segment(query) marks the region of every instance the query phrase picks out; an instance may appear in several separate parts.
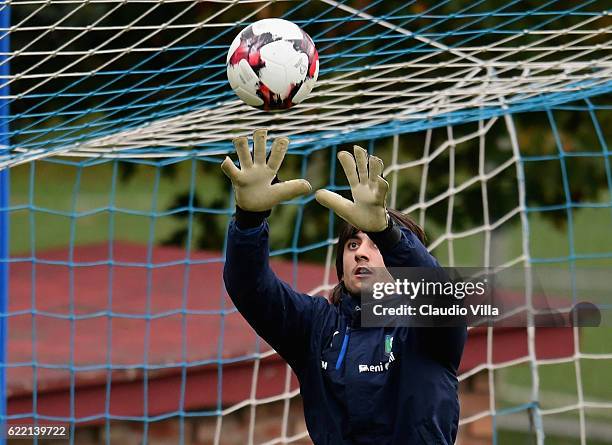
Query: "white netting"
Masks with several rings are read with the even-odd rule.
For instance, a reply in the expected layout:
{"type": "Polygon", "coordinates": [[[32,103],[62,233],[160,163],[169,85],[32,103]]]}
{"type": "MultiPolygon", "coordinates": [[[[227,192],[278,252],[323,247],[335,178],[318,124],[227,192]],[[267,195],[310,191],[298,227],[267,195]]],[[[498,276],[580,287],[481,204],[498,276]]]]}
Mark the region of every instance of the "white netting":
{"type": "Polygon", "coordinates": [[[4,165],[61,153],[91,156],[102,154],[155,157],[228,150],[227,140],[248,128],[265,125],[280,134],[293,136],[298,144],[311,145],[313,132],[334,140],[346,140],[346,132],[396,132],[400,128],[422,128],[427,119],[459,113],[458,121],[500,112],[500,102],[511,108],[540,105],[593,94],[609,87],[611,69],[609,13],[597,2],[586,2],[561,11],[557,2],[549,2],[530,11],[519,11],[514,2],[488,10],[482,1],[444,14],[446,2],[417,7],[411,4],[386,8],[380,17],[369,12],[377,9],[377,3],[360,8],[329,0],[319,3],[287,2],[177,2],[59,2],[64,13],[49,14],[48,3],[15,2],[12,13],[20,18],[7,30],[14,44],[5,61],[15,67],[4,83],[13,93],[5,99],[19,102],[20,113],[11,118],[16,136],[12,155],[5,154],[4,165]],[[321,76],[311,99],[296,109],[271,116],[242,105],[227,87],[222,68],[225,46],[243,25],[272,11],[313,29],[321,54],[321,76]],[[64,115],[63,122],[54,124],[49,121],[64,115]],[[343,25],[350,31],[339,39],[343,25]],[[539,18],[525,24],[525,16],[539,18]],[[17,38],[32,33],[36,38],[17,38]],[[496,26],[486,26],[494,19],[496,26]]]}
{"type": "MultiPolygon", "coordinates": [[[[230,189],[218,171],[218,160],[232,151],[231,138],[268,126],[271,136],[288,135],[293,143],[286,174],[307,176],[316,186],[346,190],[334,160],[337,150],[359,142],[384,159],[390,187],[389,206],[411,212],[430,235],[429,247],[447,265],[527,267],[523,280],[525,305],[532,305],[533,281],[529,266],[552,260],[569,269],[581,260],[610,260],[612,248],[603,238],[609,219],[612,185],[608,147],[612,77],[611,17],[603,1],[583,1],[573,5],[551,0],[528,9],[522,2],[465,2],[257,1],[93,1],[17,1],[0,6],[3,99],[4,143],[0,151],[0,168],[11,167],[13,196],[5,212],[12,221],[12,268],[24,263],[34,270],[58,261],[72,271],[97,265],[71,255],[66,259],[45,260],[44,248],[63,245],[72,253],[91,239],[112,246],[120,240],[145,242],[147,257],[122,264],[110,248],[100,264],[154,270],[186,264],[185,277],[196,274],[188,268],[223,261],[221,252],[208,259],[192,258],[195,241],[196,235],[225,226],[233,210],[230,189]],[[275,15],[302,25],[316,43],[321,61],[319,80],[308,101],[286,112],[271,114],[252,109],[236,99],[225,78],[225,55],[232,38],[248,23],[275,15]],[[173,244],[185,247],[180,259],[157,261],[153,252],[168,218],[186,215],[184,231],[174,232],[173,244]],[[126,165],[155,172],[138,176],[133,190],[121,183],[132,171],[126,165]],[[581,253],[577,234],[591,232],[598,242],[581,253]],[[103,188],[81,184],[97,166],[103,188]],[[66,233],[53,233],[53,218],[65,218],[66,233]],[[147,231],[117,221],[136,217],[147,231]],[[547,239],[545,248],[537,238],[557,229],[558,236],[547,239]],[[85,225],[98,215],[111,221],[85,225]],[[53,193],[54,181],[70,187],[53,193]],[[555,249],[562,242],[570,247],[560,255],[555,249]],[[173,201],[164,186],[179,196],[173,201]],[[589,171],[585,178],[573,168],[589,171]],[[177,179],[176,169],[189,180],[177,179]],[[583,208],[586,218],[573,214],[583,208]]],[[[485,385],[486,391],[461,388],[465,397],[482,396],[474,407],[465,408],[461,421],[461,444],[479,439],[508,443],[533,435],[542,444],[545,436],[566,436],[583,445],[607,436],[612,394],[593,391],[594,379],[602,378],[612,356],[605,344],[606,335],[572,329],[572,352],[541,354],[537,329],[530,326],[518,334],[524,348],[506,360],[498,358],[497,332],[489,328],[480,347],[479,360],[462,370],[461,385],[485,385]],[[561,379],[574,391],[549,383],[561,379]]],[[[212,443],[231,443],[227,432],[241,415],[247,426],[240,443],[291,443],[308,438],[303,425],[295,422],[298,392],[288,367],[274,379],[283,383],[275,393],[260,396],[259,384],[275,354],[245,340],[240,354],[222,350],[235,325],[224,325],[233,313],[223,296],[214,314],[219,324],[217,353],[184,354],[159,362],[139,364],[93,363],[109,375],[117,370],[131,372],[146,382],[157,377],[148,365],[163,372],[181,368],[181,405],[174,411],[117,416],[109,404],[93,417],[109,433],[113,423],[128,420],[143,425],[145,443],[154,423],[178,417],[181,428],[178,442],[188,442],[185,424],[213,418],[212,443]],[[196,366],[216,366],[220,374],[233,360],[249,367],[250,389],[241,401],[224,402],[228,389],[218,384],[215,404],[186,409],[187,378],[196,366]],[[270,422],[280,428],[265,439],[257,425],[270,422]],[[280,406],[273,421],[259,409],[280,406]]],[[[289,279],[314,294],[333,288],[334,219],[317,213],[310,197],[276,211],[272,225],[275,254],[290,255],[289,279]],[[304,280],[303,257],[320,261],[316,283],[304,280]]],[[[31,371],[31,399],[35,401],[40,369],[59,367],[70,374],[69,413],[61,418],[78,428],[86,421],[75,409],[77,374],[87,371],[75,363],[49,364],[36,354],[38,335],[33,325],[31,361],[7,361],[10,389],[12,372],[31,371]]],[[[35,315],[38,293],[32,285],[32,302],[9,302],[9,316],[35,315]]],[[[14,414],[9,396],[9,419],[51,420],[35,409],[14,414]]],[[[179,302],[172,310],[181,315],[209,317],[210,312],[192,312],[179,302]]],[[[148,323],[165,316],[149,311],[139,315],[148,323]]],[[[65,315],[73,324],[80,319],[71,305],[65,315]]],[[[151,275],[145,276],[147,296],[154,295],[151,275]]],[[[108,317],[109,307],[101,306],[98,317],[108,317]]],[[[186,331],[181,331],[181,348],[189,341],[186,331]]]]}

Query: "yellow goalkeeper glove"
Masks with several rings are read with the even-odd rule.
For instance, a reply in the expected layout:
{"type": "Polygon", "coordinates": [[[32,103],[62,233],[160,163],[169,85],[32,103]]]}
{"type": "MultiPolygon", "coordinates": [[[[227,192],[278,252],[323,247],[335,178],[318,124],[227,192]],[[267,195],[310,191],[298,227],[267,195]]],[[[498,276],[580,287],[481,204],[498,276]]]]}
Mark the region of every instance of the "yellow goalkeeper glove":
{"type": "Polygon", "coordinates": [[[231,181],[235,192],[236,205],[245,211],[258,212],[270,210],[275,206],[280,203],[308,193],[313,189],[307,180],[301,179],[272,183],[281,165],[288,148],[289,140],[283,136],[274,140],[269,158],[266,163],[266,151],[267,129],[258,129],[253,132],[253,158],[249,152],[248,141],[246,137],[235,138],[233,142],[239,159],[240,169],[236,167],[229,157],[226,157],[221,166],[222,170],[231,181]]]}
{"type": "Polygon", "coordinates": [[[389,185],[382,177],[383,163],[380,158],[373,156],[368,157],[367,151],[358,146],[354,146],[354,157],[347,151],[338,152],[338,158],[343,168],[350,185],[353,201],[348,200],[336,193],[324,189],[316,191],[315,198],[320,204],[332,210],[343,219],[358,229],[365,232],[379,232],[385,230],[388,225],[388,217],[385,203],[389,185]]]}

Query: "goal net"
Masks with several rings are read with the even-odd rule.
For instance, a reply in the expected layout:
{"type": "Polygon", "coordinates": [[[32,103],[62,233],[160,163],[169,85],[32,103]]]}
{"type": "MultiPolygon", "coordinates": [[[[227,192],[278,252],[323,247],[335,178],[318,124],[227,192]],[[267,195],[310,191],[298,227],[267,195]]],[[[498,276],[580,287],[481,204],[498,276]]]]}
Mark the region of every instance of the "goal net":
{"type": "MultiPolygon", "coordinates": [[[[606,309],[612,251],[609,228],[612,221],[611,104],[612,79],[611,18],[604,1],[561,2],[477,1],[208,1],[20,0],[0,4],[0,135],[0,258],[2,422],[69,425],[72,443],[308,443],[297,382],[287,365],[248,327],[225,293],[221,277],[227,228],[235,207],[231,187],[218,166],[225,155],[233,153],[232,138],[266,126],[271,137],[287,136],[292,140],[280,179],[307,178],[314,187],[349,191],[335,154],[357,143],[383,159],[390,189],[388,206],[409,212],[428,232],[428,247],[445,266],[501,267],[518,271],[514,291],[529,308],[542,287],[571,304],[587,299],[606,309]],[[319,80],[308,100],[289,110],[272,114],[256,110],[239,101],[227,83],[225,61],[230,42],[246,25],[267,17],[282,17],[299,25],[313,38],[320,56],[319,80]]],[[[603,310],[601,328],[540,329],[532,325],[509,329],[471,329],[460,377],[461,416],[458,443],[607,443],[611,438],[612,392],[606,382],[612,368],[612,334],[603,310]]],[[[333,259],[338,219],[308,196],[280,205],[270,217],[273,268],[285,280],[305,293],[324,295],[336,284],[333,259]]]]}

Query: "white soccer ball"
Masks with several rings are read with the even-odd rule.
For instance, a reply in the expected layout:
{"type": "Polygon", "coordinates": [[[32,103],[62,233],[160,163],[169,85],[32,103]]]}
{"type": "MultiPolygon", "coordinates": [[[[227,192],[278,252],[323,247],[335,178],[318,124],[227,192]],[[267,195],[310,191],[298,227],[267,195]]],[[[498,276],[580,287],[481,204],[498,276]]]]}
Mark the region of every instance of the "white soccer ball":
{"type": "Polygon", "coordinates": [[[281,19],[263,19],[252,24],[239,33],[231,44],[227,57],[227,76],[232,89],[247,105],[266,110],[276,110],[287,109],[304,100],[310,93],[317,79],[319,67],[318,54],[311,38],[297,24],[281,19]]]}

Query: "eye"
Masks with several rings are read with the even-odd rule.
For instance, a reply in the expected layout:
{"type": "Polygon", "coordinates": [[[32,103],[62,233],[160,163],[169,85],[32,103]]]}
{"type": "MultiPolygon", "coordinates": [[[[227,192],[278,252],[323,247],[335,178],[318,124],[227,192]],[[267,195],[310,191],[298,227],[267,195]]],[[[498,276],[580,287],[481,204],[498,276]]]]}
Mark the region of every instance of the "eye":
{"type": "Polygon", "coordinates": [[[359,243],[356,241],[349,241],[347,244],[348,249],[350,250],[354,250],[358,248],[359,247],[359,243]]]}

